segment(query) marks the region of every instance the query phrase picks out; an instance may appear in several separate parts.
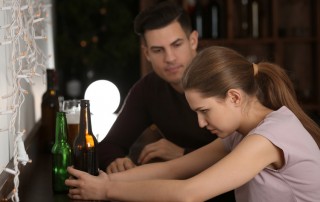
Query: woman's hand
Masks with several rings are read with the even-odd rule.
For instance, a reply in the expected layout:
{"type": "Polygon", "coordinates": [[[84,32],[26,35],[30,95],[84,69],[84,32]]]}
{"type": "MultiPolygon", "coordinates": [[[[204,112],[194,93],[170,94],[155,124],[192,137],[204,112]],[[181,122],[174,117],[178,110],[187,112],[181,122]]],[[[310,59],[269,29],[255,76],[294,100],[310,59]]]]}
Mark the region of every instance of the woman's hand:
{"type": "Polygon", "coordinates": [[[70,187],[68,196],[73,199],[92,200],[106,200],[107,198],[107,192],[106,188],[108,183],[110,180],[107,174],[104,172],[100,170],[98,176],[94,176],[82,171],[74,169],[73,167],[68,167],[67,169],[70,175],[74,176],[74,178],[67,179],[65,182],[66,185],[70,187]]]}

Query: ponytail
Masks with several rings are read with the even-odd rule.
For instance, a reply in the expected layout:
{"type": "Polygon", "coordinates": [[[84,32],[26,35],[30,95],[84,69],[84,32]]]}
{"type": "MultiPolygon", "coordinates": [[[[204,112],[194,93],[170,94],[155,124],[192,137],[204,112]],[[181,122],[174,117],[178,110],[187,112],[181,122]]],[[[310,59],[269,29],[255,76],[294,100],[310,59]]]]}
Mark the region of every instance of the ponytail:
{"type": "Polygon", "coordinates": [[[277,65],[269,63],[264,62],[257,64],[258,69],[258,73],[256,74],[255,79],[258,85],[257,97],[262,104],[267,107],[271,109],[276,110],[283,106],[288,107],[297,117],[306,129],[312,136],[320,149],[320,129],[318,125],[305,113],[298,103],[297,100],[293,85],[289,78],[283,69],[277,65]]]}

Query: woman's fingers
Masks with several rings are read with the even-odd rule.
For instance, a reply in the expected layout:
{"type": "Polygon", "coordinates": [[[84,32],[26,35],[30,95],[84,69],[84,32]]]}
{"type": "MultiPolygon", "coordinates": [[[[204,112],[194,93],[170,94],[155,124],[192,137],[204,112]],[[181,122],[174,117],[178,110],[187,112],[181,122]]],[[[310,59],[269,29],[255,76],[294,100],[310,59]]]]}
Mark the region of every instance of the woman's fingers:
{"type": "Polygon", "coordinates": [[[73,176],[77,178],[81,177],[79,176],[84,172],[76,169],[75,169],[71,166],[70,165],[67,169],[68,173],[73,176]]]}

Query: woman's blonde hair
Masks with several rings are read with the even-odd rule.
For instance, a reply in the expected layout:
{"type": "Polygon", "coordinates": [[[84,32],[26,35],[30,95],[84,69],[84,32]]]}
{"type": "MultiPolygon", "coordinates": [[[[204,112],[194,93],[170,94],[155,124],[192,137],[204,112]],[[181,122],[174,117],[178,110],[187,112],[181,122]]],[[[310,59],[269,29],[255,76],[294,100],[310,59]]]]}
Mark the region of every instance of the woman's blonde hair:
{"type": "Polygon", "coordinates": [[[320,127],[302,110],[297,101],[293,85],[286,73],[285,70],[277,65],[267,62],[263,62],[256,64],[256,73],[254,70],[253,64],[237,52],[226,47],[212,46],[201,51],[194,59],[185,72],[182,81],[183,88],[186,90],[191,89],[195,89],[202,93],[205,97],[212,97],[225,98],[226,94],[229,89],[240,89],[250,96],[256,96],[263,105],[273,110],[278,110],[280,107],[285,106],[289,108],[297,117],[312,136],[320,149],[320,127]]]}

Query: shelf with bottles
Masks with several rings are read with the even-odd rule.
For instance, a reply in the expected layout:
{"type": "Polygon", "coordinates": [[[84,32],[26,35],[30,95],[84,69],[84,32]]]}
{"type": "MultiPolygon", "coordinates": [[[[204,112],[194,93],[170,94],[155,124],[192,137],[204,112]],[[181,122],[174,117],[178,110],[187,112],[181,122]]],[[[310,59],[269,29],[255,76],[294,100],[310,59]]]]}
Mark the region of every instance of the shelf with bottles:
{"type": "MultiPolygon", "coordinates": [[[[249,39],[253,38],[259,40],[269,39],[301,40],[302,37],[306,40],[314,40],[317,35],[317,26],[318,20],[316,16],[319,9],[319,2],[315,0],[271,0],[267,1],[263,0],[172,0],[182,5],[191,18],[193,26],[200,34],[200,40],[226,40],[230,39],[232,40],[249,39]]],[[[143,9],[162,0],[140,0],[140,7],[143,9]]]]}
{"type": "Polygon", "coordinates": [[[317,8],[319,3],[315,0],[280,0],[276,1],[278,10],[278,17],[279,21],[278,30],[279,37],[284,38],[296,38],[307,37],[305,38],[311,37],[311,38],[316,36],[316,29],[315,25],[317,20],[316,17],[317,8]]]}
{"type": "Polygon", "coordinates": [[[183,4],[188,13],[190,14],[194,28],[200,33],[200,39],[222,40],[233,39],[231,40],[249,39],[249,40],[253,38],[259,40],[269,39],[278,40],[284,39],[287,40],[301,40],[302,38],[306,40],[315,40],[317,32],[315,24],[318,20],[315,18],[319,2],[312,0],[273,0],[269,1],[259,0],[200,0],[196,1],[187,1],[183,4]],[[217,33],[219,34],[212,34],[212,32],[217,33]],[[213,21],[217,21],[216,23],[212,23],[213,21]],[[216,17],[216,20],[211,19],[216,17]]]}
{"type": "MultiPolygon", "coordinates": [[[[315,0],[272,0],[268,1],[262,0],[174,0],[181,4],[191,17],[194,28],[200,32],[200,40],[212,41],[214,43],[220,40],[230,40],[234,43],[240,43],[244,40],[249,40],[256,39],[255,43],[273,40],[274,44],[283,40],[288,41],[299,41],[303,40],[310,41],[317,41],[317,26],[314,26],[318,23],[317,12],[319,9],[319,2],[315,0]]],[[[159,1],[160,0],[140,0],[141,9],[143,9],[159,1]]]]}
{"type": "Polygon", "coordinates": [[[229,0],[229,7],[228,12],[231,19],[229,20],[232,25],[228,27],[232,30],[229,30],[229,37],[236,38],[255,38],[259,39],[266,38],[270,38],[274,37],[273,29],[273,25],[274,17],[272,12],[273,6],[273,1],[251,0],[229,0]]]}
{"type": "Polygon", "coordinates": [[[199,39],[222,39],[220,40],[228,39],[253,38],[257,38],[272,37],[273,33],[273,17],[272,13],[273,3],[268,1],[256,0],[201,0],[195,1],[186,0],[183,4],[186,10],[191,17],[193,26],[199,33],[199,39]]]}
{"type": "Polygon", "coordinates": [[[188,0],[182,2],[183,6],[186,11],[190,16],[193,28],[197,30],[199,35],[199,39],[216,39],[223,38],[226,34],[226,26],[225,19],[227,19],[226,12],[226,2],[222,0],[188,0]]]}

